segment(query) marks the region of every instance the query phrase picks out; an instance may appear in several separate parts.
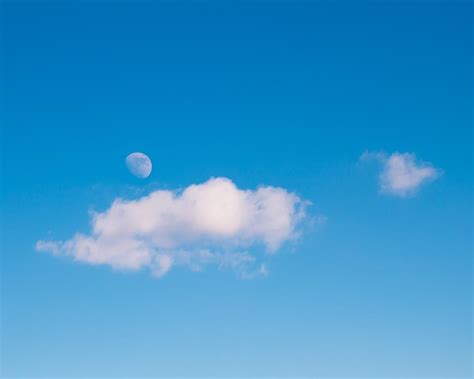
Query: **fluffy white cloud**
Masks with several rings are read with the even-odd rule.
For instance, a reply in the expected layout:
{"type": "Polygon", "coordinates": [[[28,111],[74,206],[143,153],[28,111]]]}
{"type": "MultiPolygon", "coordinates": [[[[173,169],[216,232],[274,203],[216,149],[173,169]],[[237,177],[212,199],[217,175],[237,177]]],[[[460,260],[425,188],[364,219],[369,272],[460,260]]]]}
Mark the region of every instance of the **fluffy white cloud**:
{"type": "Polygon", "coordinates": [[[382,167],[379,179],[380,188],[382,192],[393,195],[403,197],[412,194],[423,184],[435,179],[440,176],[440,171],[434,167],[429,163],[417,161],[416,157],[414,153],[400,153],[396,152],[388,156],[382,153],[365,152],[361,157],[362,160],[367,160],[374,159],[381,163],[382,167]]]}
{"type": "Polygon", "coordinates": [[[157,190],[144,197],[129,201],[117,198],[107,211],[92,214],[91,233],[87,235],[79,233],[66,241],[38,241],[36,245],[37,250],[71,257],[75,260],[95,265],[104,264],[123,270],[137,270],[147,266],[158,277],[164,275],[174,266],[183,266],[198,272],[206,265],[213,264],[221,268],[231,268],[244,278],[267,274],[266,266],[256,264],[256,257],[244,250],[253,245],[262,245],[268,253],[275,253],[285,241],[293,239],[297,236],[297,227],[304,215],[305,202],[295,195],[282,188],[268,186],[252,190],[239,190],[231,180],[224,178],[213,178],[204,183],[190,186],[179,193],[165,190],[157,190]]]}

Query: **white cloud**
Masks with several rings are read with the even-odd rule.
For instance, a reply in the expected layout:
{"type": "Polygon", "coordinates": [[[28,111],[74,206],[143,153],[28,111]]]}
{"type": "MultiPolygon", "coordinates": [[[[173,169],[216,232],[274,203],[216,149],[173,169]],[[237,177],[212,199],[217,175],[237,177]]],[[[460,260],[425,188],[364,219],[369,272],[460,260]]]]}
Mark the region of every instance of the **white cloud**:
{"type": "Polygon", "coordinates": [[[179,193],[165,190],[157,190],[144,197],[129,201],[117,198],[108,210],[91,214],[91,234],[78,233],[67,241],[38,241],[36,245],[37,250],[68,256],[77,261],[95,265],[108,265],[121,270],[136,270],[146,267],[157,277],[165,275],[172,267],[183,266],[195,271],[201,270],[204,266],[213,264],[221,268],[229,268],[235,271],[242,277],[265,276],[268,272],[265,265],[257,266],[256,257],[245,251],[250,246],[262,245],[269,254],[275,253],[284,242],[296,238],[298,225],[304,216],[305,203],[296,195],[281,188],[267,186],[252,190],[239,190],[231,180],[224,178],[213,178],[204,183],[190,186],[179,193]]]}
{"type": "Polygon", "coordinates": [[[362,160],[367,160],[374,159],[381,163],[382,169],[379,178],[379,183],[381,191],[388,194],[403,197],[412,194],[422,185],[439,177],[441,171],[435,168],[431,163],[418,161],[414,153],[400,153],[396,152],[388,156],[383,153],[365,152],[361,157],[362,160]]]}
{"type": "Polygon", "coordinates": [[[54,255],[60,255],[61,251],[60,247],[58,243],[53,241],[41,241],[41,240],[36,243],[36,249],[39,251],[46,251],[54,255]]]}

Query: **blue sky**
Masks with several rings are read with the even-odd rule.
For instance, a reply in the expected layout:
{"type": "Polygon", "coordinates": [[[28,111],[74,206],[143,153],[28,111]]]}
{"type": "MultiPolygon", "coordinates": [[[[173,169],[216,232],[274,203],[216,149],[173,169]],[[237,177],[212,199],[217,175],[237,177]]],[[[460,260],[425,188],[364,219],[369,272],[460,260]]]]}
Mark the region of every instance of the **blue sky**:
{"type": "MultiPolygon", "coordinates": [[[[472,4],[468,2],[376,2],[356,5],[342,2],[152,3],[5,2],[2,11],[3,101],[2,118],[2,345],[1,374],[5,377],[277,376],[296,377],[470,377],[472,373],[472,4]],[[77,243],[66,249],[59,241],[70,241],[76,233],[90,237],[93,213],[107,215],[115,198],[125,199],[127,211],[122,219],[134,232],[137,223],[129,218],[137,200],[151,193],[182,195],[194,183],[207,195],[209,178],[227,178],[231,195],[250,194],[237,208],[248,210],[244,224],[214,240],[216,229],[228,225],[219,218],[203,228],[204,211],[189,225],[188,208],[173,202],[166,210],[180,221],[172,231],[175,244],[167,254],[210,249],[212,254],[244,252],[256,260],[250,271],[206,263],[198,273],[186,262],[160,276],[146,263],[134,271],[117,269],[109,259],[98,265],[79,257],[77,243]],[[147,179],[139,179],[129,173],[124,159],[135,150],[149,155],[154,169],[147,179]],[[280,188],[280,197],[265,209],[279,217],[254,218],[258,188],[280,188]],[[38,241],[56,242],[59,257],[36,248],[38,241]],[[289,221],[276,235],[271,223],[278,219],[289,221]],[[299,200],[288,208],[281,204],[294,196],[299,200]],[[186,230],[205,230],[198,240],[186,230]],[[302,205],[306,216],[295,217],[302,205]]],[[[190,199],[206,210],[216,204],[214,195],[190,199]]],[[[142,210],[156,209],[145,202],[142,210]]],[[[147,249],[163,248],[151,242],[147,249]]]]}

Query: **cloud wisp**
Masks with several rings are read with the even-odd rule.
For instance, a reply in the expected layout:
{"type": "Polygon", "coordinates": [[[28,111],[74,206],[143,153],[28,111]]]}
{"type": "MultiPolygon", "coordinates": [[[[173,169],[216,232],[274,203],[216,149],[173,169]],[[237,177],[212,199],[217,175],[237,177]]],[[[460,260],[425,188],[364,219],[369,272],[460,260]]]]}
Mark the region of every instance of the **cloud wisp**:
{"type": "Polygon", "coordinates": [[[87,234],[78,233],[66,241],[37,241],[36,250],[45,251],[57,256],[67,256],[76,261],[94,265],[107,265],[120,270],[138,270],[146,267],[157,277],[163,276],[173,267],[186,267],[193,271],[201,271],[205,266],[214,265],[223,269],[231,269],[244,279],[267,274],[266,266],[257,262],[257,257],[246,250],[261,245],[267,254],[275,254],[285,241],[295,239],[298,235],[298,226],[305,215],[306,202],[283,188],[263,186],[255,190],[241,190],[228,178],[212,178],[204,183],[191,185],[182,191],[157,190],[144,197],[134,200],[116,199],[106,211],[93,213],[91,217],[91,232],[87,234]]]}
{"type": "Polygon", "coordinates": [[[423,185],[436,179],[441,175],[441,171],[433,166],[431,163],[418,161],[414,153],[403,153],[395,152],[390,155],[380,152],[371,152],[365,151],[361,157],[361,161],[375,160],[381,164],[381,171],[379,177],[379,184],[381,192],[390,195],[401,197],[412,195],[423,185]]]}

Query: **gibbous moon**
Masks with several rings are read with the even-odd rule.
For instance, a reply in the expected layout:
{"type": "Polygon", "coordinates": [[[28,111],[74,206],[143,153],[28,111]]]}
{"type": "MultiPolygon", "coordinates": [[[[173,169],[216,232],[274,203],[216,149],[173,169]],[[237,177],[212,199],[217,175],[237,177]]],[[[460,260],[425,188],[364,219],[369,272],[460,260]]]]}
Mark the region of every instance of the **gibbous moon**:
{"type": "Polygon", "coordinates": [[[127,167],[132,174],[137,177],[142,179],[147,178],[150,174],[152,170],[152,164],[150,159],[144,154],[139,152],[135,152],[128,155],[126,159],[126,163],[127,167]]]}

